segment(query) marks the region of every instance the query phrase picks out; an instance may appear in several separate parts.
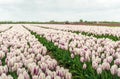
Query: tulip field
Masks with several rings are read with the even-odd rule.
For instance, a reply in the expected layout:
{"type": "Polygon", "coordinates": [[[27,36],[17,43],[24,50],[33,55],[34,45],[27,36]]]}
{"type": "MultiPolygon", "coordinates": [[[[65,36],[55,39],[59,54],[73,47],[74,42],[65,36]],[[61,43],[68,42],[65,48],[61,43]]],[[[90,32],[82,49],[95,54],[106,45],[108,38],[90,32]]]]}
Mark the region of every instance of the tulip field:
{"type": "Polygon", "coordinates": [[[45,24],[4,24],[0,25],[0,79],[120,79],[120,28],[118,27],[96,26],[74,25],[65,25],[45,24]]]}

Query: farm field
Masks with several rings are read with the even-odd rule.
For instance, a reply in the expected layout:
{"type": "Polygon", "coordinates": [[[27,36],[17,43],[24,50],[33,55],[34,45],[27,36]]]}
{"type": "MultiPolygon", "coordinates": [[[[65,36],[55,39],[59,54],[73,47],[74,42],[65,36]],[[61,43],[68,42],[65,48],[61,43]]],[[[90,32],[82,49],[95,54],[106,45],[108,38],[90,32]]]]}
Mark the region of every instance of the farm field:
{"type": "Polygon", "coordinates": [[[75,25],[66,25],[46,24],[4,24],[0,25],[0,79],[120,79],[120,28],[118,27],[97,26],[75,25]]]}

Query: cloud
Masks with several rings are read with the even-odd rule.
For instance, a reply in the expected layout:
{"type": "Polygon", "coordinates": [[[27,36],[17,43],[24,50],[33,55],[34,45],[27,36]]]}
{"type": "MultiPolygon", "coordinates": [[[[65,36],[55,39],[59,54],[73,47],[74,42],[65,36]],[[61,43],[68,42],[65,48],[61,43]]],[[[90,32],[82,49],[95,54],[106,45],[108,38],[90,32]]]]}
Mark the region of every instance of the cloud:
{"type": "Polygon", "coordinates": [[[28,21],[47,21],[51,20],[66,21],[64,20],[76,21],[82,18],[86,20],[111,20],[120,21],[119,19],[120,17],[119,12],[120,14],[120,4],[119,6],[120,1],[118,0],[73,0],[75,1],[71,0],[0,0],[0,16],[1,16],[0,20],[8,20],[23,21],[21,20],[28,21]]]}
{"type": "Polygon", "coordinates": [[[14,4],[23,2],[23,0],[0,0],[0,5],[3,4],[14,4]]]}

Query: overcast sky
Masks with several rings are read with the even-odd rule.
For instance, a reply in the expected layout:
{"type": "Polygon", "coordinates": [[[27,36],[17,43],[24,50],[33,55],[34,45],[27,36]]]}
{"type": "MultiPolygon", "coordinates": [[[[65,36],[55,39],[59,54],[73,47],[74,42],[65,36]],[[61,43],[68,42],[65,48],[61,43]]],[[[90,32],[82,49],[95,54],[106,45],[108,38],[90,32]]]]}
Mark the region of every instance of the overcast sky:
{"type": "Polygon", "coordinates": [[[0,0],[0,21],[9,21],[7,20],[16,21],[48,21],[50,20],[63,21],[67,20],[72,21],[79,21],[81,18],[85,20],[94,21],[94,20],[101,21],[107,20],[108,21],[120,21],[120,0],[0,0]]]}

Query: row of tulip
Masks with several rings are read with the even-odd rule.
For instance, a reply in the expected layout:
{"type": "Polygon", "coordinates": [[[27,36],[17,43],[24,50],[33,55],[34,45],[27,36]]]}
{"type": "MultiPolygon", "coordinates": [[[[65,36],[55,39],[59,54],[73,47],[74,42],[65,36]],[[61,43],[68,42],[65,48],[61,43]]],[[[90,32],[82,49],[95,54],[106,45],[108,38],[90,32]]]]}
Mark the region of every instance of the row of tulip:
{"type": "Polygon", "coordinates": [[[79,25],[62,25],[48,24],[41,24],[37,25],[33,25],[36,26],[40,26],[46,28],[50,28],[60,30],[66,31],[70,31],[84,34],[85,35],[93,36],[98,38],[102,38],[103,37],[113,39],[115,41],[119,40],[120,36],[120,28],[118,27],[110,28],[112,27],[102,26],[93,26],[79,25]]]}
{"type": "Polygon", "coordinates": [[[86,63],[88,62],[92,62],[91,64],[93,68],[97,71],[97,74],[102,74],[102,72],[106,71],[110,71],[112,75],[118,75],[120,78],[120,67],[119,69],[120,61],[120,41],[115,42],[111,40],[107,39],[97,39],[93,37],[84,36],[79,34],[79,35],[73,33],[60,31],[59,29],[59,31],[51,29],[47,29],[38,27],[30,26],[25,26],[25,27],[34,32],[35,32],[40,35],[46,38],[48,41],[52,41],[54,44],[55,45],[62,49],[69,50],[71,53],[71,58],[73,58],[77,55],[81,56],[80,57],[80,62],[84,63],[83,64],[83,69],[86,69],[87,67],[86,63]]]}
{"type": "Polygon", "coordinates": [[[15,25],[9,30],[0,34],[0,48],[1,50],[0,55],[0,59],[4,58],[6,55],[5,63],[7,64],[4,66],[0,65],[0,79],[13,79],[13,78],[13,77],[9,75],[9,72],[16,72],[18,77],[19,78],[14,78],[15,79],[71,79],[72,76],[68,69],[64,69],[63,67],[58,66],[57,62],[54,58],[53,60],[48,54],[47,56],[47,51],[46,47],[45,47],[40,43],[38,41],[34,36],[30,34],[30,32],[26,30],[26,29],[19,25],[15,25]]]}
{"type": "Polygon", "coordinates": [[[0,36],[0,79],[13,79],[13,78],[9,73],[8,75],[9,71],[8,73],[8,67],[9,66],[5,65],[5,58],[6,54],[8,51],[7,45],[3,44],[3,40],[4,36],[2,35],[4,35],[4,31],[6,31],[10,29],[12,27],[5,25],[6,26],[0,25],[0,33],[1,31],[0,36]]]}
{"type": "Polygon", "coordinates": [[[0,25],[0,32],[3,32],[11,28],[13,26],[9,25],[0,25]]]}

